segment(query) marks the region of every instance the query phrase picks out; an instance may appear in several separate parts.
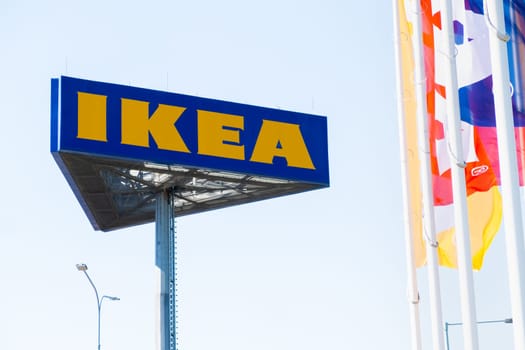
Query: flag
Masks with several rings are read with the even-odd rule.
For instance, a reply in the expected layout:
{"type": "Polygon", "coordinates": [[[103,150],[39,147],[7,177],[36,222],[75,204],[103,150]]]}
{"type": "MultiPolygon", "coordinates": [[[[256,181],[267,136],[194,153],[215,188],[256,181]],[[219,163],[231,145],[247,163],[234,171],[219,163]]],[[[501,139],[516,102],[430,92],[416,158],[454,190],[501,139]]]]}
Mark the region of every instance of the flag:
{"type": "Polygon", "coordinates": [[[422,195],[420,173],[420,166],[417,134],[416,103],[414,80],[414,72],[415,66],[413,52],[411,23],[407,17],[407,5],[405,0],[398,0],[399,26],[399,45],[401,53],[401,83],[403,91],[402,95],[404,100],[404,116],[405,122],[403,123],[406,147],[404,158],[406,159],[407,177],[406,181],[408,185],[410,197],[408,200],[411,213],[410,214],[411,226],[413,229],[412,236],[414,258],[417,267],[423,265],[426,259],[425,244],[423,237],[422,222],[423,218],[422,213],[422,195]]]}
{"type": "MultiPolygon", "coordinates": [[[[460,91],[461,127],[462,145],[466,164],[465,171],[473,269],[481,269],[484,256],[500,227],[502,211],[498,183],[499,168],[496,168],[497,159],[492,158],[497,154],[495,134],[488,133],[489,130],[479,130],[480,126],[463,118],[463,111],[469,111],[479,107],[479,103],[487,103],[487,96],[471,93],[465,99],[461,93],[462,88],[473,86],[485,75],[490,72],[489,55],[479,56],[478,51],[488,47],[487,29],[483,16],[472,10],[471,3],[467,0],[463,2],[454,1],[454,29],[457,54],[458,80],[460,91]]],[[[457,264],[454,230],[451,166],[461,160],[454,157],[451,153],[447,138],[446,96],[443,60],[448,59],[442,38],[439,1],[421,0],[424,54],[426,81],[426,95],[432,175],[433,198],[438,245],[438,257],[440,265],[455,268],[457,264]]],[[[413,195],[412,202],[413,217],[415,230],[414,248],[418,266],[424,265],[426,259],[421,220],[421,196],[417,165],[408,168],[417,170],[409,172],[409,181],[413,195]]],[[[415,130],[410,130],[410,125],[416,125],[415,108],[410,105],[417,102],[406,98],[405,107],[407,135],[414,134],[415,130]]],[[[404,64],[405,91],[414,91],[413,83],[410,87],[411,65],[404,64]]],[[[415,143],[407,142],[408,153],[418,158],[417,139],[415,143]]],[[[410,22],[414,20],[407,17],[403,35],[410,35],[410,22]]],[[[403,51],[404,62],[412,56],[410,47],[403,51]]],[[[417,164],[417,158],[407,160],[417,164]]]]}
{"type": "MultiPolygon", "coordinates": [[[[483,13],[483,0],[467,0],[465,4],[465,12],[470,14],[472,22],[477,22],[476,30],[467,31],[463,25],[457,25],[456,41],[462,43],[475,41],[477,37],[482,39],[475,45],[471,56],[458,57],[458,65],[473,65],[472,73],[468,72],[462,74],[458,70],[458,76],[467,82],[459,88],[461,120],[473,126],[486,148],[487,153],[499,184],[499,170],[494,101],[492,97],[492,76],[489,58],[490,54],[487,36],[489,29],[483,13]]],[[[525,151],[525,102],[524,95],[525,67],[521,67],[521,62],[525,62],[525,3],[522,1],[504,0],[504,6],[506,30],[510,37],[508,48],[512,101],[513,109],[520,184],[522,187],[525,183],[523,173],[525,151]]]]}

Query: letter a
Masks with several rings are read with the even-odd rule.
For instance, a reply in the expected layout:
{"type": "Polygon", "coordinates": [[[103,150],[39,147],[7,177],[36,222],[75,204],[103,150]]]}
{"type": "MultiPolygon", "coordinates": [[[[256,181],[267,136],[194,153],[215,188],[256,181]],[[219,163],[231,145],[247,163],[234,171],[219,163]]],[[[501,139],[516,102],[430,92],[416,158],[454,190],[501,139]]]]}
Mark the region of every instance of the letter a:
{"type": "Polygon", "coordinates": [[[300,129],[299,125],[268,120],[263,121],[250,161],[272,164],[274,157],[282,157],[286,159],[288,166],[309,169],[315,169],[302,135],[300,129]]]}

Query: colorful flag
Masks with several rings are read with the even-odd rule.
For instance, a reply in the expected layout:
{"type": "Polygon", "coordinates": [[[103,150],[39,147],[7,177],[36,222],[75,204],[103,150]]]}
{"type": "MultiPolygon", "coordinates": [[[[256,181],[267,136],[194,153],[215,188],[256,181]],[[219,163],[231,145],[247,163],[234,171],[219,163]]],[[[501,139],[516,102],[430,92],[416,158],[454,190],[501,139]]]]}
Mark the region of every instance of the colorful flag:
{"type": "MultiPolygon", "coordinates": [[[[452,164],[465,160],[465,172],[473,269],[480,269],[486,251],[499,229],[501,218],[501,198],[498,188],[498,169],[494,167],[498,158],[494,159],[495,135],[487,132],[463,117],[463,111],[478,108],[480,103],[487,103],[487,96],[473,93],[461,98],[461,131],[464,160],[456,159],[449,146],[447,137],[446,96],[443,60],[449,59],[442,39],[439,1],[421,0],[425,70],[426,75],[427,111],[429,130],[435,218],[438,243],[438,255],[440,266],[457,267],[457,262],[455,245],[451,169],[452,164]]],[[[490,73],[489,54],[479,56],[480,50],[488,49],[488,30],[483,16],[472,10],[471,3],[467,0],[463,2],[454,1],[454,24],[459,90],[474,85],[490,73]]],[[[420,228],[415,233],[415,249],[418,265],[423,265],[426,261],[421,227],[421,197],[412,199],[415,227],[420,228]]],[[[416,122],[415,110],[407,100],[405,108],[407,135],[414,132],[408,125],[416,122]]],[[[419,178],[416,172],[410,172],[409,180],[414,197],[421,194],[417,189],[419,178]]],[[[410,34],[410,17],[405,27],[401,26],[402,37],[410,34]]],[[[416,143],[408,143],[409,154],[418,155],[416,143]]],[[[410,48],[404,50],[405,61],[411,58],[410,48]]],[[[411,70],[404,77],[405,84],[410,84],[411,70]]],[[[413,86],[405,85],[405,91],[413,91],[413,86]]],[[[414,69],[405,64],[403,70],[414,69]]]]}
{"type": "MultiPolygon", "coordinates": [[[[465,83],[459,88],[461,120],[473,126],[484,145],[499,185],[499,168],[496,132],[494,101],[492,97],[492,76],[489,58],[489,47],[487,35],[490,29],[490,19],[484,16],[483,0],[467,0],[464,5],[465,13],[469,14],[470,22],[477,22],[471,29],[458,21],[456,33],[456,42],[459,48],[476,40],[480,42],[473,45],[470,55],[458,55],[458,67],[460,64],[473,67],[465,73],[458,70],[458,77],[462,78],[465,83]]],[[[510,74],[512,99],[517,149],[520,184],[522,187],[525,183],[523,175],[525,137],[525,108],[524,89],[525,69],[521,64],[525,59],[525,3],[522,1],[504,0],[504,7],[506,26],[506,30],[510,37],[508,48],[510,74]]]]}

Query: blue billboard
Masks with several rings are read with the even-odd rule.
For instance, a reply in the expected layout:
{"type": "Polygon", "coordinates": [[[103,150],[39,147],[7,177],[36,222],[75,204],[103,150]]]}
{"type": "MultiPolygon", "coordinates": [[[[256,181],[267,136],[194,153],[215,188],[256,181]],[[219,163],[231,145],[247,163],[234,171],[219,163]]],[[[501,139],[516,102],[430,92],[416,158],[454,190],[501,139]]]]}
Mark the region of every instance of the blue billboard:
{"type": "Polygon", "coordinates": [[[327,121],[325,117],[174,93],[67,77],[52,80],[52,114],[51,149],[53,153],[64,152],[168,165],[177,165],[198,169],[207,169],[283,179],[325,186],[329,185],[327,134],[327,121]]]}

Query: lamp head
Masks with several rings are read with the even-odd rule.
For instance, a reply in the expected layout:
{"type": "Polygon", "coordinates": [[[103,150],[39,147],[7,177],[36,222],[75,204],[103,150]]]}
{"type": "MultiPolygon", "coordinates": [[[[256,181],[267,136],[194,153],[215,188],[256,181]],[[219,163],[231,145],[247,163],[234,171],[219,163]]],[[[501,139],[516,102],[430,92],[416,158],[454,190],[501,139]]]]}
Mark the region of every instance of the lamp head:
{"type": "Polygon", "coordinates": [[[77,270],[81,271],[85,271],[89,269],[88,268],[86,264],[82,263],[80,264],[76,264],[77,270]]]}

